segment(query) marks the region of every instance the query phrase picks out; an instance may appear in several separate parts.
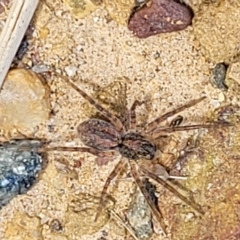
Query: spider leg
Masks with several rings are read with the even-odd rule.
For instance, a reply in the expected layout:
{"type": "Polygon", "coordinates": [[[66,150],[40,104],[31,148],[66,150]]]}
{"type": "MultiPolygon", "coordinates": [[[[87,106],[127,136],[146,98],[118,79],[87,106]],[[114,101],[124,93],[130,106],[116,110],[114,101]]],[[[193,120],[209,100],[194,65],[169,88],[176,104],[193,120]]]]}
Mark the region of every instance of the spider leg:
{"type": "Polygon", "coordinates": [[[85,147],[44,147],[38,150],[41,152],[46,152],[59,151],[76,152],[85,152],[90,153],[94,155],[98,156],[98,155],[100,151],[97,150],[97,149],[85,147]]]}
{"type": "Polygon", "coordinates": [[[124,158],[121,158],[117,165],[114,168],[108,177],[105,183],[101,193],[99,204],[95,218],[95,222],[97,220],[104,206],[104,204],[107,193],[108,186],[109,186],[111,182],[118,174],[124,167],[126,163],[124,158]]]}
{"type": "Polygon", "coordinates": [[[93,148],[83,147],[47,147],[43,147],[38,149],[39,152],[47,152],[58,151],[75,152],[84,152],[92,154],[96,156],[96,163],[100,166],[107,164],[112,158],[114,154],[114,151],[108,151],[104,152],[93,148]]]}
{"type": "Polygon", "coordinates": [[[182,149],[179,150],[180,154],[176,160],[172,165],[169,171],[171,173],[175,172],[179,172],[178,166],[181,170],[184,164],[187,160],[188,156],[194,153],[197,153],[199,145],[199,134],[198,134],[188,139],[185,145],[182,149]]]}
{"type": "Polygon", "coordinates": [[[144,186],[142,180],[141,182],[141,177],[139,176],[138,171],[136,167],[136,162],[130,161],[129,162],[131,168],[131,172],[134,179],[141,192],[145,198],[150,207],[152,211],[154,216],[155,216],[159,223],[162,229],[166,236],[167,234],[166,226],[163,220],[163,215],[159,208],[158,210],[157,208],[150,198],[148,193],[144,186]]]}
{"type": "Polygon", "coordinates": [[[125,130],[123,125],[119,118],[118,118],[115,116],[110,112],[106,109],[104,108],[99,104],[91,97],[82,90],[70,80],[64,76],[61,75],[57,73],[55,73],[57,76],[61,78],[66,82],[74,89],[84,98],[91,104],[103,115],[107,118],[116,129],[117,130],[121,133],[125,130]]]}
{"type": "Polygon", "coordinates": [[[153,173],[147,170],[146,168],[142,167],[142,171],[149,177],[156,181],[166,188],[180,199],[188,205],[190,206],[199,213],[203,215],[204,213],[200,206],[195,203],[191,201],[186,197],[180,193],[172,186],[166,181],[159,177],[153,173]]]}
{"type": "Polygon", "coordinates": [[[145,128],[145,132],[147,132],[148,133],[153,131],[158,125],[160,123],[164,121],[168,118],[186,109],[187,108],[191,107],[204,100],[207,97],[201,97],[201,98],[193,100],[173,110],[166,113],[152,121],[153,122],[148,123],[146,127],[145,128]]]}
{"type": "Polygon", "coordinates": [[[161,136],[162,136],[163,132],[166,133],[170,133],[178,131],[183,131],[199,129],[203,128],[208,129],[217,127],[222,126],[230,126],[232,125],[226,122],[222,122],[216,123],[218,122],[211,124],[206,124],[188,125],[182,126],[164,127],[160,127],[155,129],[152,133],[153,138],[155,139],[161,136]]]}
{"type": "Polygon", "coordinates": [[[135,100],[129,111],[128,118],[128,123],[127,127],[128,131],[130,129],[136,129],[136,111],[135,111],[137,107],[142,105],[143,103],[144,105],[144,101],[141,101],[135,100]]]}

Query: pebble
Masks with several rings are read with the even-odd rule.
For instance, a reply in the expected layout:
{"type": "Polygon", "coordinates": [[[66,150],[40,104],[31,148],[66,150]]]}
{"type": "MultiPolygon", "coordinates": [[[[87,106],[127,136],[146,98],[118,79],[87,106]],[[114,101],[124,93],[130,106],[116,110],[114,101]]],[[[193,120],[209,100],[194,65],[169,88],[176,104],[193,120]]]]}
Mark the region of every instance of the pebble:
{"type": "Polygon", "coordinates": [[[218,63],[212,70],[212,74],[210,78],[210,81],[213,86],[219,89],[223,90],[227,90],[228,88],[225,82],[226,74],[227,70],[227,66],[223,63],[218,63]]]}
{"type": "Polygon", "coordinates": [[[96,24],[100,19],[99,17],[94,17],[93,20],[96,24]]]}
{"type": "Polygon", "coordinates": [[[221,91],[218,96],[219,103],[220,102],[224,102],[225,100],[225,96],[221,91]]]}
{"type": "Polygon", "coordinates": [[[65,67],[65,70],[67,74],[69,77],[74,77],[72,76],[76,75],[76,73],[78,69],[77,67],[73,66],[70,65],[70,66],[65,67]]]}
{"type": "Polygon", "coordinates": [[[240,84],[240,62],[238,62],[230,64],[227,72],[227,77],[225,78],[230,79],[231,79],[235,81],[236,83],[240,84]]]}
{"type": "MultiPolygon", "coordinates": [[[[136,235],[139,240],[146,240],[150,239],[153,233],[153,230],[152,215],[150,207],[146,201],[144,196],[142,194],[138,188],[137,188],[134,194],[134,196],[132,200],[130,208],[127,211],[127,218],[129,223],[133,229],[136,235]]],[[[155,195],[156,189],[156,187],[150,183],[146,178],[143,183],[145,188],[148,192],[149,196],[153,203],[157,206],[158,199],[155,195]]]]}
{"type": "Polygon", "coordinates": [[[17,68],[10,71],[7,76],[3,85],[0,96],[0,112],[1,116],[0,123],[0,128],[6,132],[4,133],[10,133],[13,129],[17,129],[20,133],[26,134],[32,132],[40,124],[49,119],[50,109],[50,101],[49,97],[50,90],[48,86],[38,75],[33,72],[29,70],[17,68]]]}
{"type": "Polygon", "coordinates": [[[144,38],[155,35],[160,33],[164,33],[178,31],[184,29],[191,24],[192,18],[192,12],[190,8],[173,0],[152,0],[147,2],[144,6],[135,12],[132,13],[129,20],[128,27],[136,36],[140,38],[144,38]]]}
{"type": "Polygon", "coordinates": [[[39,65],[35,65],[32,67],[32,71],[34,71],[36,73],[41,73],[48,72],[49,71],[49,67],[43,64],[39,65]]]}
{"type": "Polygon", "coordinates": [[[37,152],[38,148],[42,146],[41,142],[37,140],[12,140],[12,141],[4,143],[0,145],[0,209],[4,206],[8,204],[14,197],[20,194],[26,193],[33,185],[37,180],[39,172],[43,169],[44,163],[43,155],[37,152]],[[25,149],[27,150],[22,150],[21,148],[25,149]]]}

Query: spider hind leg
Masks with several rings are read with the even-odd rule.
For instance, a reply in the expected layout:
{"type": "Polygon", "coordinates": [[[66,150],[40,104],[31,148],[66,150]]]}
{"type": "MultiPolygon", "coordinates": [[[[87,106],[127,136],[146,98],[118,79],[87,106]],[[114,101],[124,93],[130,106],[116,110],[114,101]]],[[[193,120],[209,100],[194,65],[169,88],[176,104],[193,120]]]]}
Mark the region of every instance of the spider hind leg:
{"type": "Polygon", "coordinates": [[[104,207],[104,203],[106,199],[108,186],[109,186],[111,182],[121,171],[125,166],[126,163],[123,158],[121,158],[117,165],[114,168],[108,177],[105,183],[101,193],[99,204],[95,218],[95,222],[97,220],[101,213],[101,212],[104,207]]]}
{"type": "Polygon", "coordinates": [[[160,209],[156,207],[156,206],[150,197],[144,185],[138,172],[136,163],[132,161],[129,161],[130,166],[131,168],[131,172],[134,179],[137,185],[145,198],[145,199],[149,205],[151,209],[153,214],[159,223],[161,228],[163,231],[165,235],[167,235],[167,231],[166,226],[163,219],[163,215],[160,209]]]}

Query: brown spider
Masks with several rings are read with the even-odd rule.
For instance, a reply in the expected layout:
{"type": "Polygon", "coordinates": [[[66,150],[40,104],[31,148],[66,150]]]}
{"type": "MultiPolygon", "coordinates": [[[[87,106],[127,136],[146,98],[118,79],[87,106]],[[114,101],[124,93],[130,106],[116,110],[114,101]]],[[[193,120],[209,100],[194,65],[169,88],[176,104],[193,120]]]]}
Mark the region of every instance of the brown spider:
{"type": "Polygon", "coordinates": [[[182,131],[203,128],[211,128],[220,124],[219,123],[204,125],[200,124],[196,125],[178,126],[179,120],[167,127],[158,127],[159,123],[163,122],[168,118],[182,111],[187,108],[191,107],[205,99],[205,96],[198,99],[192,100],[186,104],[166,113],[147,124],[141,133],[136,131],[136,116],[135,111],[136,107],[141,105],[144,102],[135,101],[130,109],[128,113],[128,119],[125,125],[117,117],[101,106],[93,99],[66,77],[56,74],[63,79],[83,97],[97,109],[109,122],[102,120],[92,118],[81,123],[77,128],[78,134],[81,140],[87,147],[58,147],[48,148],[48,151],[56,150],[65,151],[74,151],[87,152],[95,155],[99,158],[109,158],[109,152],[118,151],[122,156],[122,157],[110,174],[105,183],[101,194],[99,207],[97,211],[96,219],[97,219],[104,205],[108,187],[110,183],[127,164],[130,166],[132,176],[148,203],[154,215],[160,224],[163,231],[166,233],[166,227],[164,223],[162,214],[160,210],[152,201],[147,192],[141,179],[142,174],[154,180],[162,185],[177,196],[183,201],[201,214],[203,214],[202,208],[180,193],[169,183],[170,179],[166,176],[167,172],[163,174],[165,177],[159,177],[159,165],[154,165],[151,169],[150,165],[156,154],[156,147],[154,140],[162,136],[163,133],[169,133],[177,131],[182,131]],[[148,160],[143,163],[145,164],[139,164],[141,159],[148,160]]]}

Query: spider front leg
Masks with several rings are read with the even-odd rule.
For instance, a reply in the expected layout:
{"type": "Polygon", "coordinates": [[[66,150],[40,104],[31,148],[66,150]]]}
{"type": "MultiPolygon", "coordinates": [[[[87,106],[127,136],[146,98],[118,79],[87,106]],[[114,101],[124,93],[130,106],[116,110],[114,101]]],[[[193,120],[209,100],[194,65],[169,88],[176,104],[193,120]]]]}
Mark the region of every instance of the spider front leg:
{"type": "Polygon", "coordinates": [[[192,100],[188,103],[181,106],[173,110],[168,112],[161,116],[157,118],[153,121],[147,124],[146,128],[145,126],[145,131],[146,133],[150,133],[156,129],[159,124],[160,123],[164,121],[168,118],[186,109],[187,108],[191,107],[197,104],[205,99],[207,97],[201,97],[201,98],[193,100],[192,100]]]}
{"type": "Polygon", "coordinates": [[[124,126],[120,120],[120,119],[115,116],[110,112],[106,109],[104,108],[99,104],[91,97],[87,94],[71,81],[67,78],[66,77],[61,75],[57,73],[55,73],[57,76],[61,78],[66,82],[74,89],[85,99],[97,109],[101,114],[107,118],[116,129],[118,131],[121,133],[123,133],[125,129],[124,126]]]}
{"type": "Polygon", "coordinates": [[[48,152],[57,151],[74,152],[83,152],[92,154],[96,156],[96,161],[99,166],[104,165],[109,162],[112,158],[114,154],[114,151],[112,151],[104,152],[93,148],[83,147],[48,147],[46,148],[44,147],[38,150],[41,152],[48,152]]]}
{"type": "Polygon", "coordinates": [[[161,127],[154,129],[154,130],[151,134],[151,136],[155,139],[156,139],[162,136],[164,132],[165,133],[170,133],[178,131],[185,131],[199,129],[203,128],[208,129],[217,127],[222,126],[230,126],[232,125],[226,122],[222,123],[215,122],[217,123],[209,124],[199,124],[193,125],[179,126],[165,127],[161,127]]]}

